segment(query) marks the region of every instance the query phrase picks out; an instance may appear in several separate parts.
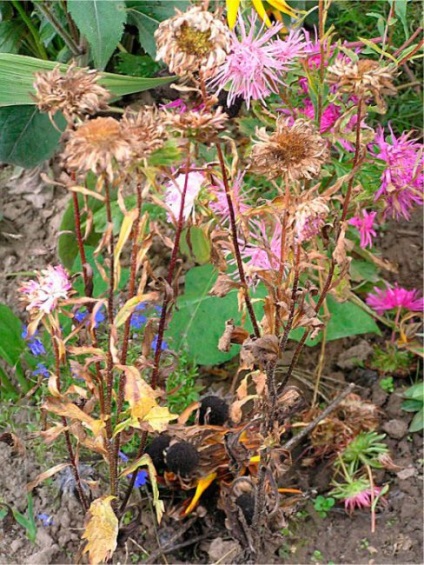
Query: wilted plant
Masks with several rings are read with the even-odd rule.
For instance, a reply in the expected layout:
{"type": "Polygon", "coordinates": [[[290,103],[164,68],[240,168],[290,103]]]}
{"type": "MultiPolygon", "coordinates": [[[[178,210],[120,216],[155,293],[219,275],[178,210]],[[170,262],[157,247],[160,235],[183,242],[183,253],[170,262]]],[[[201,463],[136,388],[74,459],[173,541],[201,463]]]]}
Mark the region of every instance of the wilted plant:
{"type": "MultiPolygon", "coordinates": [[[[70,461],[42,474],[31,486],[69,466],[88,522],[83,535],[91,562],[108,560],[116,548],[119,524],[137,480],[139,467],[147,467],[158,522],[166,510],[157,485],[176,491],[195,491],[192,497],[168,506],[166,514],[180,520],[195,510],[203,493],[214,482],[221,487],[217,504],[226,514],[229,529],[252,557],[266,545],[277,544],[284,521],[278,482],[289,468],[291,448],[303,435],[283,443],[291,420],[304,404],[300,392],[287,385],[306,341],[316,338],[328,323],[330,301],[350,299],[351,251],[373,244],[375,212],[358,214],[359,208],[375,206],[373,197],[361,178],[362,167],[376,159],[372,144],[380,138],[366,122],[371,112],[385,110],[385,96],[395,94],[396,62],[406,60],[401,49],[392,63],[368,59],[333,41],[332,33],[324,34],[326,10],[319,2],[320,34],[316,42],[299,30],[279,39],[281,25],[257,29],[257,17],[240,14],[236,31],[230,32],[218,15],[195,7],[162,23],[156,33],[158,56],[187,81],[180,88],[185,98],[175,104],[126,111],[121,121],[112,117],[85,118],[94,110],[103,109],[107,98],[90,71],[69,69],[70,81],[55,71],[36,80],[40,108],[51,113],[65,104],[67,124],[62,159],[66,188],[71,192],[79,266],[70,272],[60,265],[51,266],[21,286],[21,297],[30,316],[26,339],[36,340],[36,331],[44,327],[52,344],[55,364],[47,369],[49,394],[42,409],[54,416],[41,433],[48,443],[64,434],[70,461]],[[238,375],[242,379],[233,402],[199,399],[177,415],[169,410],[167,378],[175,374],[177,352],[167,334],[178,300],[181,247],[199,263],[213,263],[218,275],[210,295],[238,302],[238,320],[228,319],[215,346],[227,354],[234,344],[241,346],[238,375]],[[238,147],[231,136],[237,125],[242,136],[245,118],[232,123],[211,89],[229,92],[229,104],[241,95],[254,111],[256,127],[251,145],[238,147]],[[95,499],[78,457],[82,448],[101,455],[107,467],[108,484],[95,499]],[[154,241],[161,241],[170,251],[166,277],[156,277],[150,252],[154,241]],[[93,202],[104,207],[105,226],[89,256],[87,242],[97,219],[93,202]],[[143,205],[153,202],[165,210],[168,223],[153,220],[143,205]],[[282,367],[280,362],[291,338],[298,340],[290,366],[282,367]],[[124,448],[139,443],[130,463],[124,448]],[[349,224],[360,230],[359,239],[349,224]]],[[[343,436],[343,460],[352,476],[360,464],[370,468],[384,451],[378,435],[343,436]]],[[[396,186],[387,198],[384,175],[377,201],[382,217],[403,202],[406,208],[422,203],[419,197],[406,197],[416,177],[396,186]]],[[[403,138],[408,147],[408,164],[422,162],[414,144],[403,138]]],[[[324,412],[304,427],[311,432],[329,414],[324,412]]],[[[350,386],[330,407],[338,408],[351,391],[350,386]]],[[[374,428],[375,412],[369,410],[366,430],[374,428]]],[[[205,334],[209,321],[198,307],[202,321],[205,334]]]]}

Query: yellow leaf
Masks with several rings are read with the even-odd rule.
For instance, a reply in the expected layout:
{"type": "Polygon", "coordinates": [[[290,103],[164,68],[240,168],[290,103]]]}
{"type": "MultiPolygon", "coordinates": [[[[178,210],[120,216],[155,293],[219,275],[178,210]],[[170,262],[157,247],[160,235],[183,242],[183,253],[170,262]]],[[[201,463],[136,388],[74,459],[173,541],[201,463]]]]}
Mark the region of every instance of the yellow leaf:
{"type": "Polygon", "coordinates": [[[135,296],[127,301],[117,314],[114,321],[114,324],[117,328],[124,324],[128,318],[134,311],[137,305],[143,302],[147,302],[157,300],[159,296],[157,292],[152,292],[136,296],[135,296]]]}
{"type": "Polygon", "coordinates": [[[169,421],[177,419],[178,415],[169,412],[168,408],[156,405],[146,414],[142,420],[148,424],[152,431],[163,432],[167,427],[169,421]]]}
{"type": "Polygon", "coordinates": [[[79,193],[94,198],[103,202],[104,202],[105,198],[104,196],[94,191],[90,190],[85,187],[77,186],[73,186],[68,188],[73,192],[79,193]]]}
{"type": "Polygon", "coordinates": [[[107,561],[113,554],[117,546],[118,524],[118,520],[111,506],[111,501],[116,497],[110,496],[104,496],[92,502],[88,512],[88,520],[82,538],[88,540],[84,549],[84,553],[88,552],[90,564],[95,565],[107,561]]]}
{"type": "Polygon", "coordinates": [[[227,18],[228,24],[230,29],[233,29],[235,25],[237,18],[238,11],[240,3],[240,0],[226,0],[227,18]]]}
{"type": "Polygon", "coordinates": [[[125,372],[125,381],[124,392],[125,400],[130,404],[131,414],[138,418],[143,418],[156,403],[156,397],[160,394],[158,391],[154,391],[142,378],[138,370],[134,366],[116,365],[116,367],[125,372]]]}
{"type": "Polygon", "coordinates": [[[138,209],[134,209],[126,213],[122,222],[120,233],[116,244],[114,256],[115,268],[115,291],[118,287],[120,276],[120,263],[119,261],[122,250],[131,233],[132,227],[134,222],[137,217],[138,213],[138,209]]]}

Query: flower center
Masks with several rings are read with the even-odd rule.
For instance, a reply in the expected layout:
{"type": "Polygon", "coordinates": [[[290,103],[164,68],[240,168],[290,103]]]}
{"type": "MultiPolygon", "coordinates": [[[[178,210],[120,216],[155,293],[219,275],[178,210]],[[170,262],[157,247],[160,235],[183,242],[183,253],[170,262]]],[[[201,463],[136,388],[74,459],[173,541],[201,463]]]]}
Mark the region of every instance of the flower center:
{"type": "Polygon", "coordinates": [[[307,158],[307,149],[308,145],[306,137],[290,132],[278,134],[274,137],[274,147],[273,154],[274,158],[286,164],[295,163],[299,163],[307,158]]]}
{"type": "Polygon", "coordinates": [[[201,31],[188,25],[185,21],[180,29],[176,40],[179,48],[187,54],[192,54],[199,57],[203,57],[209,53],[213,47],[210,38],[211,33],[210,30],[205,31],[201,31]]]}
{"type": "Polygon", "coordinates": [[[107,149],[111,143],[113,143],[120,139],[121,134],[118,122],[112,118],[96,118],[98,119],[91,120],[82,127],[77,133],[78,136],[85,139],[85,140],[90,146],[95,147],[103,148],[107,149]]]}

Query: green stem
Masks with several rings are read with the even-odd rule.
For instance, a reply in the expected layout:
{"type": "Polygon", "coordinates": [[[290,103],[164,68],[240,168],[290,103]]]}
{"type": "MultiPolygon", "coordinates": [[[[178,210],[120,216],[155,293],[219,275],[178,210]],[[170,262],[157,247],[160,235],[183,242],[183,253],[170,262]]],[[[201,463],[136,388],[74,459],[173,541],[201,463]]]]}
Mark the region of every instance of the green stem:
{"type": "Polygon", "coordinates": [[[48,59],[47,53],[41,41],[40,42],[40,37],[38,32],[31,20],[26,13],[20,1],[18,0],[12,0],[12,4],[28,28],[34,40],[36,47],[38,51],[38,55],[43,59],[46,60],[48,59]]]}
{"type": "Polygon", "coordinates": [[[73,55],[77,56],[81,54],[81,49],[75,43],[73,39],[63,27],[57,19],[53,12],[51,12],[46,2],[36,2],[37,7],[46,19],[52,26],[56,32],[62,39],[73,55]]]}

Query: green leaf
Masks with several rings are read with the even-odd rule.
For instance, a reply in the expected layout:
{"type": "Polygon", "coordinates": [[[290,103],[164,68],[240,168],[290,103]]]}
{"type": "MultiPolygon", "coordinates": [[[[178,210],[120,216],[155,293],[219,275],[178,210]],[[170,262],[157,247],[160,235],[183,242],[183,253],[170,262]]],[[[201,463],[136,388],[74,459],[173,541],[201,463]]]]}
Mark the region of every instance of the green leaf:
{"type": "Polygon", "coordinates": [[[366,261],[356,259],[352,259],[350,266],[350,275],[352,280],[356,282],[368,281],[369,282],[378,282],[380,279],[377,266],[373,263],[366,261]]]}
{"type": "Polygon", "coordinates": [[[0,304],[0,358],[4,359],[11,367],[15,366],[19,361],[21,355],[25,349],[26,345],[25,340],[21,337],[22,329],[22,324],[20,320],[13,312],[13,311],[4,304],[0,304]]]}
{"type": "Polygon", "coordinates": [[[122,36],[126,19],[125,5],[124,2],[113,0],[106,1],[102,0],[68,0],[67,4],[68,10],[82,35],[86,38],[90,46],[95,67],[101,71],[105,68],[116,47],[122,36]]]}
{"type": "Polygon", "coordinates": [[[25,25],[21,22],[16,20],[14,21],[0,21],[0,52],[11,53],[17,53],[19,49],[22,42],[22,37],[25,32],[25,25]]]}
{"type": "MultiPolygon", "coordinates": [[[[238,353],[240,346],[233,346],[230,352],[226,353],[218,350],[218,342],[225,328],[225,322],[230,318],[234,319],[236,325],[241,323],[241,318],[237,304],[237,291],[232,291],[223,298],[213,297],[208,295],[217,278],[217,272],[211,264],[192,268],[187,274],[185,292],[177,301],[177,307],[166,335],[167,340],[171,340],[171,348],[177,351],[181,351],[185,348],[197,364],[208,365],[218,364],[228,360],[238,353]]],[[[254,306],[256,314],[262,316],[262,305],[259,301],[254,306]]],[[[259,298],[265,295],[264,288],[259,286],[254,298],[259,298]]],[[[247,329],[251,330],[251,326],[247,323],[247,329]]]]}
{"type": "Polygon", "coordinates": [[[65,125],[65,120],[61,114],[54,119],[58,129],[53,126],[48,116],[39,112],[33,105],[0,108],[0,162],[21,166],[27,168],[33,167],[44,160],[50,158],[58,147],[61,131],[65,125]]]}
{"type": "Polygon", "coordinates": [[[118,53],[115,59],[116,62],[115,67],[119,73],[130,76],[145,77],[149,77],[155,74],[161,68],[159,64],[154,61],[149,55],[135,55],[128,53],[118,53]]]}
{"type": "Polygon", "coordinates": [[[408,0],[395,0],[394,3],[395,13],[402,23],[405,35],[407,40],[409,37],[409,30],[407,16],[407,8],[408,0]]]}
{"type": "MultiPolygon", "coordinates": [[[[86,258],[93,271],[93,297],[98,298],[105,294],[108,289],[108,284],[102,277],[97,267],[94,257],[95,248],[86,246],[85,248],[86,258]]],[[[121,273],[121,278],[119,284],[119,290],[123,289],[127,283],[129,278],[129,268],[122,268],[121,273]]],[[[82,277],[78,277],[73,286],[79,296],[84,296],[84,286],[82,277]]],[[[79,254],[75,259],[74,263],[71,269],[71,273],[78,273],[82,272],[82,266],[79,254]]],[[[104,258],[101,256],[97,256],[96,261],[104,267],[104,258]]]]}
{"type": "Polygon", "coordinates": [[[184,12],[189,6],[190,3],[186,0],[176,0],[171,2],[168,0],[127,0],[126,4],[128,12],[128,22],[136,26],[139,32],[139,41],[144,50],[154,59],[156,55],[156,46],[154,34],[158,27],[159,23],[174,16],[176,8],[184,12]]]}
{"type": "Polygon", "coordinates": [[[420,410],[423,406],[423,402],[422,400],[412,399],[408,399],[403,402],[401,406],[404,411],[409,412],[416,412],[420,410]]]}
{"type": "Polygon", "coordinates": [[[189,257],[193,258],[198,264],[203,265],[210,261],[211,251],[211,244],[207,235],[200,227],[193,226],[183,230],[180,243],[181,252],[189,257]]]}
{"type": "MultiPolygon", "coordinates": [[[[56,67],[58,63],[10,53],[0,53],[0,106],[35,105],[33,82],[35,77],[33,73],[49,71],[56,67]]],[[[169,83],[174,80],[175,76],[156,78],[131,77],[108,73],[100,73],[101,77],[99,83],[112,93],[112,101],[125,95],[146,90],[169,83]]],[[[60,68],[63,72],[69,67],[61,63],[60,68]]]]}
{"type": "Polygon", "coordinates": [[[424,429],[424,408],[421,408],[421,409],[414,417],[410,425],[409,430],[411,432],[416,432],[420,431],[424,429]]]}
{"type": "Polygon", "coordinates": [[[424,383],[422,382],[417,382],[406,390],[403,394],[405,398],[424,401],[424,383]]]}
{"type": "MultiPolygon", "coordinates": [[[[331,317],[328,323],[327,328],[326,340],[331,341],[351,336],[369,333],[375,333],[380,335],[380,330],[372,317],[368,314],[358,305],[348,301],[342,303],[335,300],[332,296],[327,296],[327,304],[331,317]]],[[[290,332],[290,338],[299,341],[303,335],[304,329],[299,328],[290,332]]],[[[321,342],[322,338],[322,333],[321,331],[315,340],[307,339],[306,345],[313,346],[321,342]]]]}

